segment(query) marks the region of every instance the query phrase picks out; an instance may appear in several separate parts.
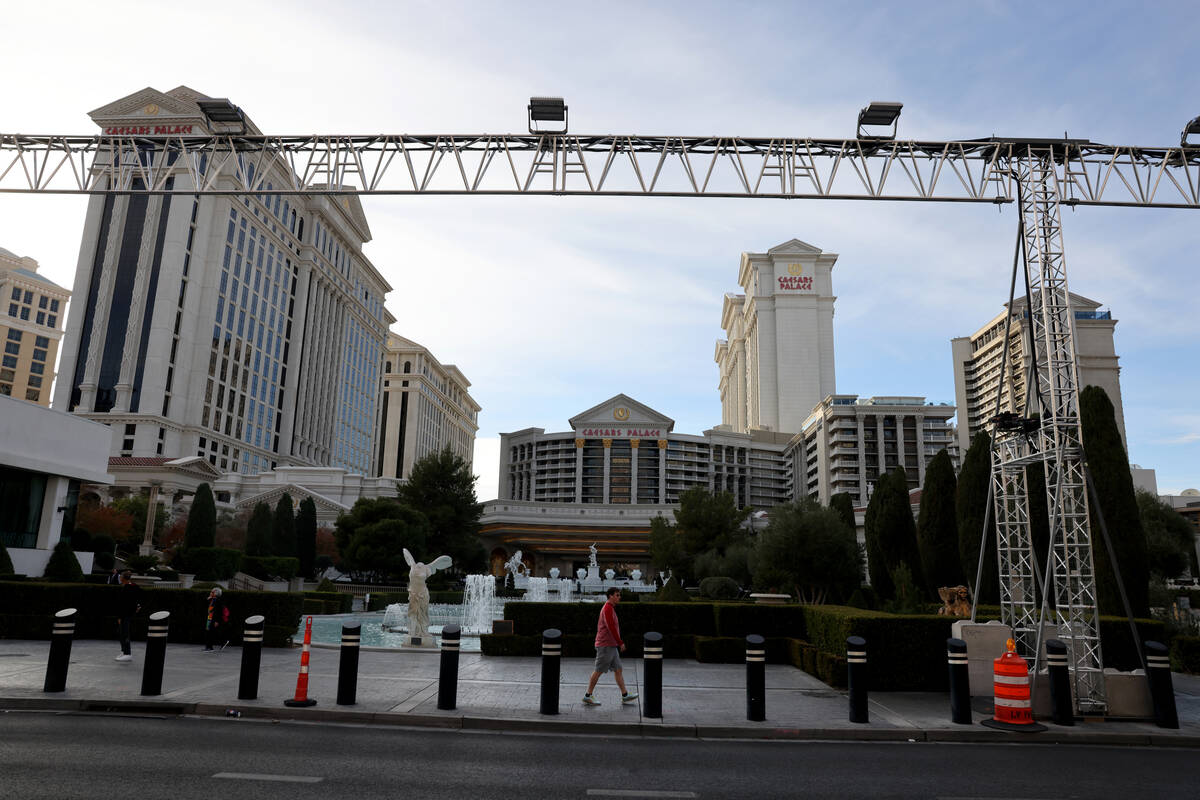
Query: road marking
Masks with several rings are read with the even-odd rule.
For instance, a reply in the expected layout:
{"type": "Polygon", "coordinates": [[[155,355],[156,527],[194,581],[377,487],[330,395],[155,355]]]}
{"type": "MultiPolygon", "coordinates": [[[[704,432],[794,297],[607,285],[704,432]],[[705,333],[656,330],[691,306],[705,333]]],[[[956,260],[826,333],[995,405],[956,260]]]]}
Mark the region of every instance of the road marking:
{"type": "Polygon", "coordinates": [[[234,779],[302,783],[317,783],[323,781],[322,777],[287,775],[255,774],[256,773],[232,773],[225,772],[215,774],[211,777],[221,779],[234,779]]]}
{"type": "Polygon", "coordinates": [[[693,792],[638,790],[618,789],[589,789],[586,796],[603,797],[661,798],[697,798],[700,796],[693,792]]]}

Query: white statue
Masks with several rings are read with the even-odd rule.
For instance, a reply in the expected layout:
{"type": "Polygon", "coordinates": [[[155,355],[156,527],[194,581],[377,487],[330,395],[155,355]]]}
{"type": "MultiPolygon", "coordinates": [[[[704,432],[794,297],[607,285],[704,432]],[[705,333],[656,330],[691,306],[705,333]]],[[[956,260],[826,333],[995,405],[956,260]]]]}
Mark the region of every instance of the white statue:
{"type": "Polygon", "coordinates": [[[613,568],[608,568],[604,571],[604,575],[607,581],[611,581],[615,578],[615,572],[613,568]]]}
{"type": "Polygon", "coordinates": [[[549,569],[549,575],[552,580],[558,580],[560,573],[559,567],[553,567],[549,569]]]}
{"type": "Polygon", "coordinates": [[[578,580],[583,581],[587,576],[587,570],[581,567],[576,570],[576,573],[578,580]]]}
{"type": "Polygon", "coordinates": [[[597,549],[594,541],[589,547],[589,567],[598,568],[597,553],[597,549]]]}
{"type": "Polygon", "coordinates": [[[448,555],[441,555],[430,564],[415,561],[410,552],[405,548],[402,553],[410,567],[408,590],[409,597],[408,630],[410,638],[423,638],[428,635],[429,617],[429,595],[425,579],[440,569],[447,569],[453,562],[448,555]]]}
{"type": "Polygon", "coordinates": [[[505,564],[505,569],[513,576],[514,582],[517,576],[526,573],[526,568],[522,559],[522,550],[517,550],[514,554],[505,564]]]}
{"type": "Polygon", "coordinates": [[[641,583],[642,573],[640,569],[634,569],[631,573],[632,582],[640,584],[641,583]]]}

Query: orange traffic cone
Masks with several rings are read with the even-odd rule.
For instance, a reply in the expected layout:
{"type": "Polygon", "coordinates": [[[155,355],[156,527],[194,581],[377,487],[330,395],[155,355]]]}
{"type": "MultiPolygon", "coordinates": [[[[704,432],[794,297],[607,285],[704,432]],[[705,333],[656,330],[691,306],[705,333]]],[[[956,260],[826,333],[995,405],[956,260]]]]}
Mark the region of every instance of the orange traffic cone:
{"type": "Polygon", "coordinates": [[[302,649],[301,664],[294,698],[284,701],[284,706],[295,707],[307,707],[316,705],[316,701],[307,697],[309,674],[309,664],[312,622],[312,617],[308,616],[306,620],[304,639],[302,649]]]}
{"type": "Polygon", "coordinates": [[[983,725],[1001,730],[1019,732],[1038,732],[1048,730],[1045,726],[1034,722],[1032,714],[1029,670],[1025,660],[1015,652],[1015,642],[1010,638],[1006,643],[1007,652],[994,661],[994,719],[981,721],[983,725]]]}

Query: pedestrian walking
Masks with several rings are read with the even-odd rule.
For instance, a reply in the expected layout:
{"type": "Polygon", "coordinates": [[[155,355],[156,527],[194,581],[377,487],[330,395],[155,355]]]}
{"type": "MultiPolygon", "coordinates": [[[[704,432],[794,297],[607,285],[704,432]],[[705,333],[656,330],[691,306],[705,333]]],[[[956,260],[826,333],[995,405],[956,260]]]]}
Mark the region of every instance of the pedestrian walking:
{"type": "Polygon", "coordinates": [[[599,616],[595,643],[596,653],[595,666],[582,702],[586,705],[601,705],[593,696],[593,691],[601,675],[611,670],[621,693],[621,702],[628,703],[637,699],[638,694],[629,692],[623,680],[623,669],[619,653],[625,650],[626,646],[621,637],[615,607],[620,604],[621,594],[619,587],[610,587],[607,592],[607,597],[599,616]]]}
{"type": "Polygon", "coordinates": [[[107,585],[120,585],[120,571],[118,567],[114,566],[106,581],[107,585]]]}
{"type": "Polygon", "coordinates": [[[211,590],[208,597],[205,627],[205,653],[211,653],[215,652],[213,645],[220,640],[224,642],[221,649],[228,643],[229,636],[225,635],[230,612],[222,599],[222,589],[218,586],[214,586],[211,590]]]}
{"type": "Polygon", "coordinates": [[[118,628],[121,652],[114,660],[121,662],[128,662],[132,660],[130,640],[133,617],[140,611],[141,588],[132,581],[132,570],[126,569],[120,573],[120,583],[117,602],[118,628]]]}

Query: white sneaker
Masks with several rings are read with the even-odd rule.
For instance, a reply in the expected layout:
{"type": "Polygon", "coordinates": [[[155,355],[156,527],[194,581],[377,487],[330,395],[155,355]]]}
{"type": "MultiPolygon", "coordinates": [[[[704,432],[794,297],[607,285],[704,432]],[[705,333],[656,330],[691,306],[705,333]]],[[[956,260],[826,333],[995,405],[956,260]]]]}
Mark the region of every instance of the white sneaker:
{"type": "Polygon", "coordinates": [[[585,694],[582,699],[582,703],[585,705],[596,706],[600,705],[600,702],[594,699],[594,697],[590,694],[585,694]]]}
{"type": "Polygon", "coordinates": [[[132,660],[132,654],[122,654],[118,656],[113,660],[120,662],[127,662],[132,660]]]}

